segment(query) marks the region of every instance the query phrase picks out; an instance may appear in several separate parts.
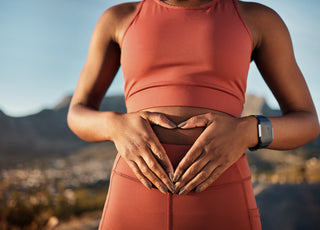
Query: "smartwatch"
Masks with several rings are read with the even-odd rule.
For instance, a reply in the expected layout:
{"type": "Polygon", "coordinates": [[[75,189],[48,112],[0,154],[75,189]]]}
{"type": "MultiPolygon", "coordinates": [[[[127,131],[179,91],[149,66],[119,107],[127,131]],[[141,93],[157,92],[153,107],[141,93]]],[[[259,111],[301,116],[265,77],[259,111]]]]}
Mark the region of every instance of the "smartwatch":
{"type": "Polygon", "coordinates": [[[254,150],[265,148],[269,146],[273,140],[273,130],[271,121],[266,117],[261,115],[251,115],[253,116],[257,119],[258,123],[257,122],[258,138],[258,144],[255,146],[248,149],[251,151],[256,151],[254,150]]]}

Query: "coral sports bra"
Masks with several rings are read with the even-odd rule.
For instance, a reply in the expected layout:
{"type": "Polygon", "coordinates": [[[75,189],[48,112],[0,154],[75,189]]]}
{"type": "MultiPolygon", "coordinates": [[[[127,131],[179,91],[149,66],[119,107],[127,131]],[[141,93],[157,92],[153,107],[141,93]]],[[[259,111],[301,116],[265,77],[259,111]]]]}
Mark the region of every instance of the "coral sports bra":
{"type": "Polygon", "coordinates": [[[194,7],[184,7],[168,5],[160,0],[143,0],[139,5],[137,12],[126,30],[121,45],[121,64],[125,82],[125,99],[128,112],[133,112],[153,107],[166,106],[187,106],[207,108],[224,112],[237,117],[241,115],[243,107],[246,88],[247,76],[250,64],[252,48],[252,36],[240,13],[236,0],[213,0],[203,5],[194,7]]]}

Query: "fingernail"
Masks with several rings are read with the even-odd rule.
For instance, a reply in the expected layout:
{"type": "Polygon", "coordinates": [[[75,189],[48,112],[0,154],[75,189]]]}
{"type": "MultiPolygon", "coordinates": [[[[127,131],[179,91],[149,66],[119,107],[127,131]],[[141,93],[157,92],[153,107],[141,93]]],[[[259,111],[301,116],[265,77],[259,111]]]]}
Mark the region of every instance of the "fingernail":
{"type": "Polygon", "coordinates": [[[152,185],[150,183],[146,183],[147,187],[150,189],[152,189],[152,185]]]}
{"type": "Polygon", "coordinates": [[[165,187],[161,186],[160,189],[161,192],[165,194],[167,194],[168,191],[165,187]]]}
{"type": "Polygon", "coordinates": [[[176,124],[171,121],[168,122],[168,123],[172,128],[176,128],[178,126],[176,124]]]}
{"type": "Polygon", "coordinates": [[[174,194],[176,194],[178,190],[177,191],[177,187],[174,183],[173,187],[174,185],[174,194]]]}
{"type": "Polygon", "coordinates": [[[179,195],[184,195],[187,191],[187,190],[183,188],[179,193],[179,195]]]}
{"type": "Polygon", "coordinates": [[[173,182],[177,182],[180,178],[180,175],[175,175],[173,178],[173,182]]]}
{"type": "Polygon", "coordinates": [[[180,188],[178,187],[180,186],[175,185],[175,188],[174,193],[177,194],[180,188]]]}
{"type": "Polygon", "coordinates": [[[196,187],[195,192],[200,192],[201,190],[201,186],[197,186],[199,187],[196,187]]]}
{"type": "Polygon", "coordinates": [[[170,179],[173,183],[174,177],[172,173],[168,173],[170,179]]]}
{"type": "Polygon", "coordinates": [[[175,192],[175,185],[171,184],[173,185],[170,185],[171,190],[173,191],[171,192],[175,192]]]}
{"type": "Polygon", "coordinates": [[[187,123],[188,122],[183,122],[179,124],[178,127],[180,128],[186,125],[187,123]]]}

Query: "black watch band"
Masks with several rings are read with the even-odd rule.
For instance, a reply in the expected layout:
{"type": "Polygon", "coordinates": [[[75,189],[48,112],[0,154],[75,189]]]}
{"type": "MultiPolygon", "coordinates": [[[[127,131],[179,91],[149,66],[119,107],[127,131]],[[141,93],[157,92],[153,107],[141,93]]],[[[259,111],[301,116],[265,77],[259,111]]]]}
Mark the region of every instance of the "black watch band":
{"type": "Polygon", "coordinates": [[[270,145],[273,140],[273,130],[271,121],[266,117],[261,115],[251,115],[253,116],[257,119],[258,123],[257,125],[258,133],[258,143],[256,146],[249,148],[250,151],[254,151],[258,149],[265,148],[270,145]]]}

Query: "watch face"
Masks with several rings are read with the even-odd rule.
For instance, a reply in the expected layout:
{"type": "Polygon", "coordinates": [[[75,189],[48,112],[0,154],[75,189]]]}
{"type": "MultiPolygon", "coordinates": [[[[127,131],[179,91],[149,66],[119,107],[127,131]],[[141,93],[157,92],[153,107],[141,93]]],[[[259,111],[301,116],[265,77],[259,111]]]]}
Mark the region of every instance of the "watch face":
{"type": "Polygon", "coordinates": [[[260,125],[260,131],[259,129],[261,136],[261,143],[263,146],[267,146],[268,145],[272,142],[273,138],[273,134],[272,125],[270,121],[265,122],[264,120],[260,125]]]}

